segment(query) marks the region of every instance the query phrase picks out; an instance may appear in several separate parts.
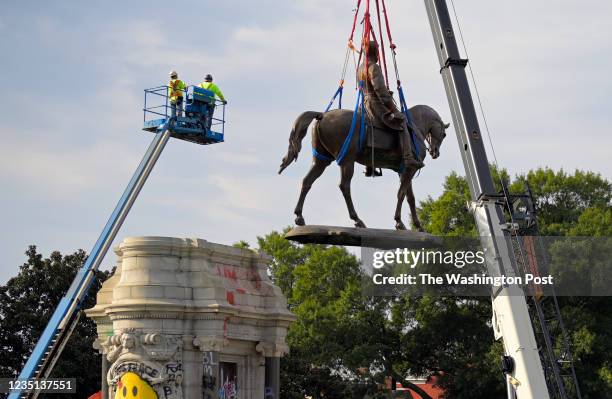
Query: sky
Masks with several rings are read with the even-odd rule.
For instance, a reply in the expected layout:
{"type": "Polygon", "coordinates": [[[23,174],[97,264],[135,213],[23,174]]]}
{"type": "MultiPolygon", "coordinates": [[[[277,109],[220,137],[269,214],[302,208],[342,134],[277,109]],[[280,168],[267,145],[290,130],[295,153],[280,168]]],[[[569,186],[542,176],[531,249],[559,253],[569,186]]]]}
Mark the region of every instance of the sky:
{"type": "MultiPolygon", "coordinates": [[[[189,84],[197,84],[210,72],[228,100],[225,144],[201,146],[178,140],[170,140],[114,243],[125,237],[143,235],[195,237],[229,245],[242,239],[254,244],[257,236],[292,225],[300,181],[308,169],[311,156],[307,137],[299,160],[279,176],[277,172],[294,119],[303,111],[323,109],[338,86],[355,1],[298,0],[145,2],[65,1],[47,2],[8,2],[0,15],[0,70],[2,77],[0,121],[0,284],[17,274],[28,245],[35,244],[46,257],[53,249],[69,254],[80,248],[89,252],[153,136],[142,130],[143,89],[164,84],[172,68],[189,84]]],[[[609,28],[612,3],[600,0],[585,2],[560,0],[496,2],[481,0],[454,0],[490,130],[498,164],[514,175],[539,167],[591,170],[612,179],[610,117],[612,109],[612,32],[609,28]]],[[[446,123],[451,119],[423,2],[416,0],[386,0],[402,79],[408,103],[434,106],[446,123]]],[[[393,216],[398,179],[392,172],[373,180],[364,177],[359,167],[351,187],[358,215],[369,227],[394,228],[393,216]]],[[[339,188],[339,169],[332,165],[312,188],[303,211],[308,224],[351,225],[339,188]]],[[[441,194],[444,176],[453,171],[464,173],[452,127],[437,160],[429,160],[414,184],[417,201],[441,194]]],[[[116,256],[110,251],[102,264],[105,269],[113,266],[116,256]]],[[[355,100],[350,82],[346,90],[346,105],[355,100]]],[[[404,221],[409,221],[408,209],[404,205],[404,221]]]]}

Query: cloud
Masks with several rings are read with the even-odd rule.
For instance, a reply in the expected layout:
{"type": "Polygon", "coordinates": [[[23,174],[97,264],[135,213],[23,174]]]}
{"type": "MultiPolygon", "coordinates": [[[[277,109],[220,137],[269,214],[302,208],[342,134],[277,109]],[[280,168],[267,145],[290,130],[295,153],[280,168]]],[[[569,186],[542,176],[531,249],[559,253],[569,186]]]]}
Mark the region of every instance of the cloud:
{"type": "Polygon", "coordinates": [[[14,140],[18,133],[8,134],[3,141],[0,158],[0,180],[4,186],[13,187],[17,195],[35,194],[26,188],[35,187],[37,191],[44,193],[47,200],[64,201],[71,201],[83,193],[93,189],[100,189],[107,181],[109,176],[129,174],[134,160],[134,154],[118,143],[110,142],[99,142],[92,145],[79,148],[58,146],[48,139],[40,139],[36,140],[26,139],[14,140]]]}

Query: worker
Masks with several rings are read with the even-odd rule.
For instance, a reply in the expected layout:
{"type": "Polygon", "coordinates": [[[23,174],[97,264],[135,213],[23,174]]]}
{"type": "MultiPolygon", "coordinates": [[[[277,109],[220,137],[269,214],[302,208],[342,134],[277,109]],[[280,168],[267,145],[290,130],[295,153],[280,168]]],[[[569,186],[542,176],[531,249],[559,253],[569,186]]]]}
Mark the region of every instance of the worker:
{"type": "MultiPolygon", "coordinates": [[[[214,93],[215,96],[219,98],[219,100],[224,104],[228,104],[223,95],[223,94],[217,85],[213,83],[213,78],[211,74],[206,74],[204,81],[199,86],[204,89],[208,90],[214,93]]],[[[208,108],[208,115],[207,128],[209,129],[211,128],[214,111],[215,107],[215,103],[213,101],[208,108]]]]}
{"type": "Polygon", "coordinates": [[[186,84],[182,80],[178,79],[178,73],[173,69],[170,73],[170,81],[168,85],[168,96],[170,100],[171,112],[172,117],[178,116],[182,116],[183,110],[183,99],[186,88],[186,84]]]}
{"type": "MultiPolygon", "coordinates": [[[[374,127],[398,132],[401,157],[405,170],[410,169],[416,170],[424,166],[420,160],[415,159],[413,152],[411,136],[405,115],[397,107],[394,101],[391,93],[385,83],[384,77],[380,66],[378,63],[378,44],[372,39],[367,46],[366,57],[362,63],[358,71],[359,81],[365,81],[364,94],[366,114],[374,127]],[[366,63],[368,68],[367,75],[365,69],[366,63]]],[[[370,175],[375,172],[370,167],[366,171],[366,175],[370,175]]]]}

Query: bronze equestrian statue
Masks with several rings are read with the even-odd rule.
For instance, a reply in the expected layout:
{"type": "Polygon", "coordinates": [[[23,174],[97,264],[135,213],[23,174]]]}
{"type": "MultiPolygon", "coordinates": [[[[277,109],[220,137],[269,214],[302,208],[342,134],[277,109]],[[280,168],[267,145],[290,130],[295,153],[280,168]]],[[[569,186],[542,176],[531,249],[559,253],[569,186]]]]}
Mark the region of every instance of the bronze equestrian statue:
{"type": "MultiPolygon", "coordinates": [[[[394,217],[396,230],[406,230],[401,218],[402,201],[407,198],[414,226],[421,232],[422,228],[416,212],[415,198],[412,187],[412,180],[418,169],[422,167],[426,152],[421,150],[415,159],[414,155],[408,125],[403,113],[398,110],[385,84],[377,58],[378,48],[372,41],[367,52],[368,76],[365,76],[365,59],[358,71],[359,76],[365,79],[364,95],[367,125],[366,130],[367,139],[365,148],[359,148],[360,124],[357,123],[346,154],[340,163],[341,175],[340,189],[343,195],[351,218],[357,227],[367,227],[355,211],[350,190],[350,183],[354,173],[354,163],[358,162],[371,171],[377,168],[392,169],[400,174],[400,185],[397,196],[397,203],[394,217]]],[[[313,161],[311,168],[303,180],[299,199],[294,212],[296,216],[295,223],[300,226],[305,224],[302,211],[306,195],[315,181],[339,154],[350,129],[354,111],[340,109],[323,113],[312,111],[303,112],[295,121],[289,139],[289,146],[280,166],[279,174],[298,157],[302,142],[312,121],[316,120],[312,130],[313,161]]],[[[423,149],[427,141],[429,153],[433,159],[438,158],[442,142],[446,136],[445,129],[449,127],[432,107],[424,105],[417,105],[410,108],[417,147],[423,149]]],[[[358,120],[362,116],[359,110],[358,120]]]]}

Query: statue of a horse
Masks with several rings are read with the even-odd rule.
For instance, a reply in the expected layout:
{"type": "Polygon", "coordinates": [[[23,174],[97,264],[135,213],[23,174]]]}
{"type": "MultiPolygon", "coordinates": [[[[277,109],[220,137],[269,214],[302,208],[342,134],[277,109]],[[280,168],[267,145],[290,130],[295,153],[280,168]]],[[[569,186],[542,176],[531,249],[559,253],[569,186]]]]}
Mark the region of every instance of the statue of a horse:
{"type": "MultiPolygon", "coordinates": [[[[356,123],[355,130],[346,154],[340,163],[341,175],[340,189],[343,195],[351,218],[357,227],[366,227],[355,210],[351,196],[350,184],[354,173],[354,162],[367,166],[390,169],[400,173],[400,185],[397,195],[397,204],[394,217],[396,230],[406,230],[401,218],[402,201],[407,198],[414,226],[422,232],[422,228],[416,212],[415,199],[412,187],[412,180],[417,170],[402,170],[397,132],[390,132],[366,127],[368,139],[365,149],[359,147],[360,124],[356,123]]],[[[301,149],[301,143],[311,122],[316,119],[312,132],[313,161],[311,168],[303,180],[299,199],[294,212],[296,216],[295,223],[300,226],[305,224],[302,211],[306,195],[315,181],[339,154],[350,129],[354,111],[339,109],[324,113],[311,111],[304,112],[295,121],[289,139],[288,153],[282,159],[279,174],[289,165],[296,160],[301,149]]],[[[446,135],[445,130],[450,125],[444,123],[437,112],[431,107],[424,105],[416,105],[410,109],[418,148],[420,149],[418,158],[423,161],[427,155],[425,147],[434,160],[439,156],[442,142],[446,135]]]]}

